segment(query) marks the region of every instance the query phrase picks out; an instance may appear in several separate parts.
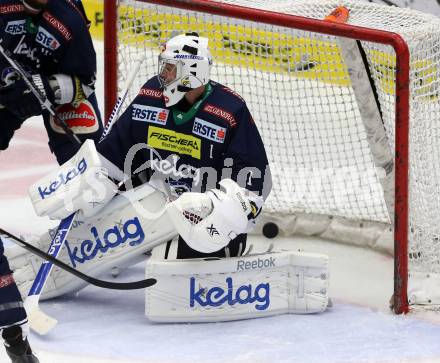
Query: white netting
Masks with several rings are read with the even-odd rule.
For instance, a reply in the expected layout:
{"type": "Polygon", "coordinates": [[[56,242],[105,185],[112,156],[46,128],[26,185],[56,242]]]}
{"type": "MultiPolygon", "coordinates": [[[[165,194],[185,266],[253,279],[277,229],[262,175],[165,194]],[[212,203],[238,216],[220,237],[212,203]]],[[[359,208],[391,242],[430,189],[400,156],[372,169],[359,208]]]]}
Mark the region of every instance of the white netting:
{"type": "MultiPolygon", "coordinates": [[[[274,187],[265,207],[268,212],[285,214],[300,213],[340,216],[350,219],[389,223],[393,218],[386,209],[392,210],[393,189],[384,193],[384,175],[390,173],[394,153],[395,117],[395,72],[396,56],[392,47],[370,42],[362,42],[377,92],[385,130],[386,142],[377,145],[374,132],[366,131],[336,37],[310,32],[152,5],[135,0],[122,0],[119,7],[119,73],[122,86],[136,55],[141,51],[147,60],[129,99],[133,98],[141,84],[156,73],[159,48],[172,34],[194,31],[209,38],[215,62],[211,78],[228,86],[243,96],[257,123],[266,146],[274,177],[274,187]]],[[[349,24],[395,32],[401,34],[408,44],[411,56],[410,83],[410,242],[411,269],[440,273],[440,213],[436,210],[440,204],[439,170],[440,110],[439,93],[440,21],[432,16],[410,10],[355,1],[328,0],[226,1],[222,2],[321,19],[342,3],[350,9],[349,24]]]]}

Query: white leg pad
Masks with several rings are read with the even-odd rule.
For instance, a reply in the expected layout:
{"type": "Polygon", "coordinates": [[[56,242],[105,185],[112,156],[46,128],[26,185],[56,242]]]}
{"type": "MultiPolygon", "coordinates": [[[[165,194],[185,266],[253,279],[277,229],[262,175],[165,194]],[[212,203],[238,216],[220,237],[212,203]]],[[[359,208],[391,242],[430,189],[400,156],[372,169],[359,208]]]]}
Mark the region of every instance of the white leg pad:
{"type": "MultiPolygon", "coordinates": [[[[85,274],[97,277],[106,272],[110,272],[116,266],[121,268],[135,264],[147,258],[143,254],[159,244],[167,241],[175,237],[177,233],[164,210],[166,199],[164,195],[148,185],[144,185],[117,196],[98,214],[92,218],[84,219],[80,217],[75,222],[66,240],[66,244],[60,252],[59,259],[85,274]]],[[[21,295],[26,296],[34,280],[42,260],[18,246],[5,250],[21,295]]],[[[55,265],[42,294],[41,299],[46,299],[77,291],[88,284],[84,281],[59,268],[55,265]]],[[[47,233],[34,245],[43,250],[47,251],[51,238],[47,233]]]]}
{"type": "Polygon", "coordinates": [[[296,314],[317,313],[325,311],[328,305],[329,261],[326,255],[286,251],[223,259],[159,260],[152,258],[146,264],[146,276],[157,278],[157,283],[146,290],[146,315],[150,320],[158,322],[211,322],[263,317],[277,314],[292,313],[296,314]]]}

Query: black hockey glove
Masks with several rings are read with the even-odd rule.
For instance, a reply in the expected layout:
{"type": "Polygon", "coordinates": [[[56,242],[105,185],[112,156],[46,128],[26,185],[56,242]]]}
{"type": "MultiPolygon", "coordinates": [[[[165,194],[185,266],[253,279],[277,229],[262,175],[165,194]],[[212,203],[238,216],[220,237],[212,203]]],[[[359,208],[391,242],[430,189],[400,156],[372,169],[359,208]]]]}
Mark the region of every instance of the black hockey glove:
{"type": "MultiPolygon", "coordinates": [[[[40,115],[42,112],[42,107],[40,102],[36,96],[32,93],[23,79],[19,79],[12,83],[0,88],[0,105],[2,105],[14,115],[18,118],[23,121],[32,116],[40,115]]],[[[52,101],[54,97],[47,78],[38,74],[32,75],[32,78],[34,83],[41,92],[43,94],[52,101]]]]}
{"type": "Polygon", "coordinates": [[[14,134],[15,130],[19,129],[23,122],[23,121],[18,118],[6,109],[4,108],[0,110],[0,150],[5,150],[8,148],[10,140],[11,140],[14,134]]]}

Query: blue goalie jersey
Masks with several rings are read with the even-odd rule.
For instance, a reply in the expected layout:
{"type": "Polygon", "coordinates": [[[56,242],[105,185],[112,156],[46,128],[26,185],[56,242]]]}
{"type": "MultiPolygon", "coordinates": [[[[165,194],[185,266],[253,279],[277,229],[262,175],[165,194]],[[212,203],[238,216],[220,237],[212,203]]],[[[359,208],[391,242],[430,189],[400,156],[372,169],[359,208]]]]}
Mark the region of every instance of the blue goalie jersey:
{"type": "Polygon", "coordinates": [[[271,189],[271,180],[265,148],[257,128],[244,100],[232,90],[211,80],[206,86],[204,94],[192,105],[183,111],[178,105],[167,108],[156,76],[146,82],[134,100],[115,124],[109,134],[98,146],[98,151],[127,173],[135,174],[147,169],[152,174],[158,173],[164,177],[176,195],[186,191],[203,192],[208,189],[215,188],[219,180],[229,178],[235,180],[239,185],[266,197],[271,189]]]}

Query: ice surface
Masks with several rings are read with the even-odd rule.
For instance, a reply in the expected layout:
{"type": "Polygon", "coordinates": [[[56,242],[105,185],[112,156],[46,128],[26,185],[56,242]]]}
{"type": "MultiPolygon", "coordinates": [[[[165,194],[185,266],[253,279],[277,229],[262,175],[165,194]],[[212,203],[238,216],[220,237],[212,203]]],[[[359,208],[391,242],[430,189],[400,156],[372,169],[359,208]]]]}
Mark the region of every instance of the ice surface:
{"type": "MultiPolygon", "coordinates": [[[[403,317],[369,308],[350,305],[337,300],[332,310],[320,315],[289,315],[260,319],[214,324],[156,324],[148,322],[143,316],[144,297],[142,291],[118,292],[89,287],[77,294],[41,304],[43,309],[59,320],[59,326],[47,336],[43,338],[31,336],[33,344],[44,351],[61,352],[70,355],[78,354],[131,361],[160,362],[304,362],[312,363],[343,362],[380,362],[429,359],[440,356],[440,325],[422,321],[409,317],[403,317]]],[[[120,279],[125,281],[139,279],[143,277],[143,267],[141,264],[124,272],[120,279]]]]}

